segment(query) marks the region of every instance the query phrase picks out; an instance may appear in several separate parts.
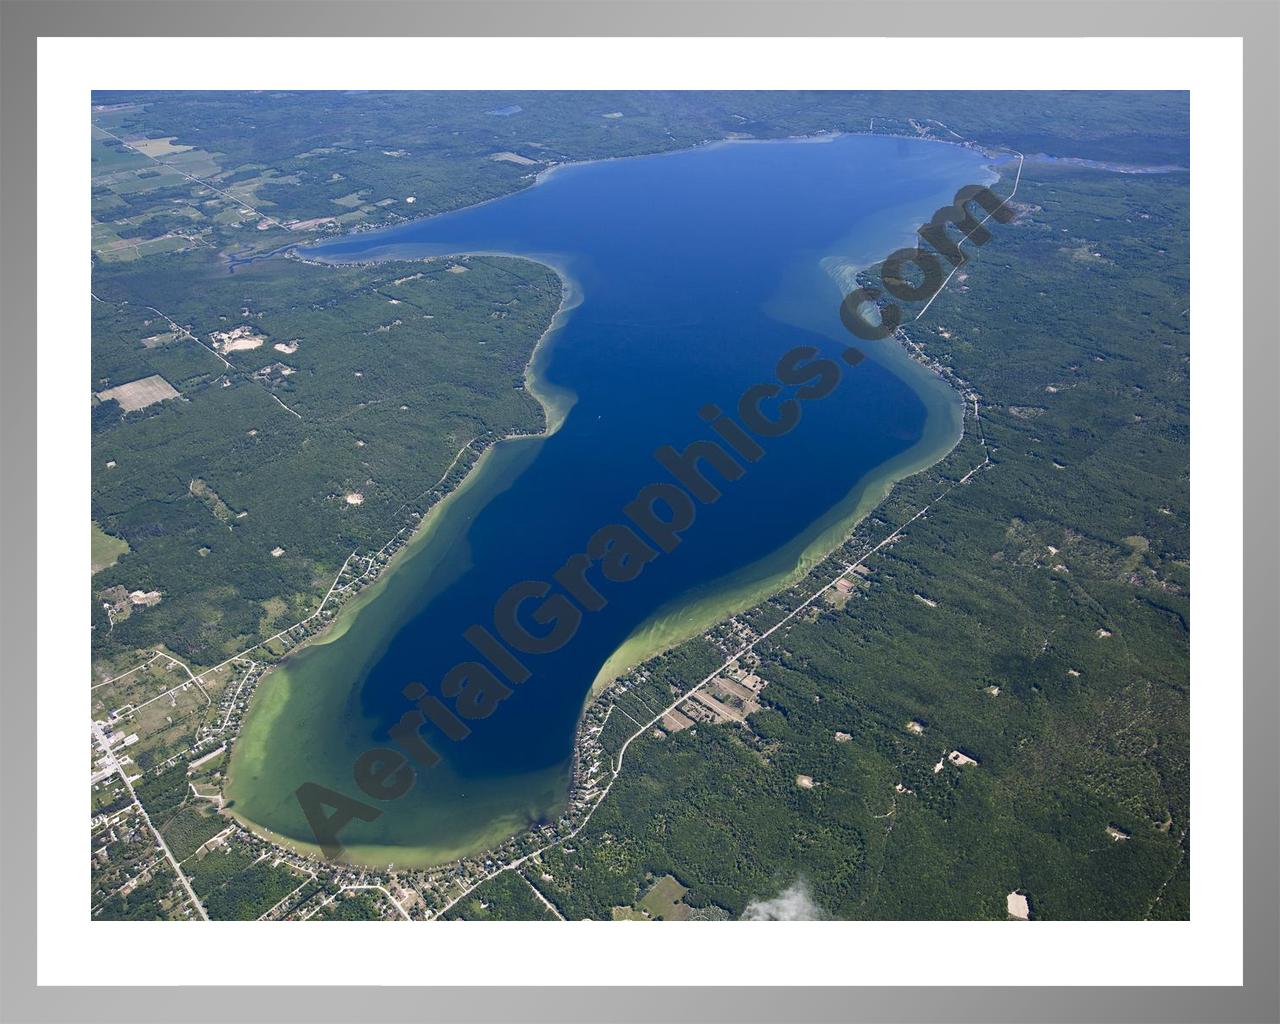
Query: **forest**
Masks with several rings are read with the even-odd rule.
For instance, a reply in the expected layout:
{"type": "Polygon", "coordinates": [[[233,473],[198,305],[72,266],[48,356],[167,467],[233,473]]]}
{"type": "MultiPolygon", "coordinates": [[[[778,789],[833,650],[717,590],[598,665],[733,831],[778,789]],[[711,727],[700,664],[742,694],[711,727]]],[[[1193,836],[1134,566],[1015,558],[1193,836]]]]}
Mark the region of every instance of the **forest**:
{"type": "MultiPolygon", "coordinates": [[[[744,727],[724,723],[638,739],[627,751],[627,767],[583,832],[529,869],[551,876],[540,884],[567,918],[605,918],[636,901],[653,876],[671,874],[689,889],[686,903],[722,907],[733,917],[795,884],[805,885],[824,914],[843,919],[1004,919],[1006,893],[1026,893],[1035,919],[1186,919],[1189,914],[1189,338],[1186,319],[1188,211],[1185,175],[1127,175],[1028,162],[1017,199],[1018,217],[965,266],[966,276],[908,333],[980,395],[981,437],[971,415],[963,442],[941,464],[901,483],[840,552],[798,585],[742,617],[766,627],[835,572],[838,560],[859,556],[989,455],[992,462],[869,560],[867,578],[841,607],[824,601],[761,645],[762,707],[744,727]],[[944,760],[954,750],[976,763],[944,760]]],[[[694,661],[685,685],[707,669],[704,640],[685,645],[694,661]]]]}
{"type": "Polygon", "coordinates": [[[113,400],[96,406],[93,439],[93,519],[107,534],[128,542],[129,552],[93,576],[95,647],[100,654],[161,644],[197,664],[211,665],[313,612],[348,554],[357,548],[376,551],[401,527],[404,508],[436,483],[468,441],[541,430],[544,412],[524,387],[524,367],[560,302],[560,280],[541,264],[500,258],[328,268],[287,260],[255,264],[230,275],[191,253],[143,264],[114,264],[95,273],[94,391],[159,373],[180,395],[125,414],[113,400]],[[113,589],[161,593],[159,604],[108,614],[103,594],[113,589]],[[249,329],[231,344],[256,341],[256,347],[215,353],[213,335],[249,329]]]}

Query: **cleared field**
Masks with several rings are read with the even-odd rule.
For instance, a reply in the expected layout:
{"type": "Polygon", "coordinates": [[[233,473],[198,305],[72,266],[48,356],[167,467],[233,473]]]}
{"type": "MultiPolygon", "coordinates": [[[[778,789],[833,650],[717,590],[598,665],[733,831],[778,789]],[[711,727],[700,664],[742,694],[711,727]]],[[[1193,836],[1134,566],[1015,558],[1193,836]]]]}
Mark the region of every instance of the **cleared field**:
{"type": "Polygon", "coordinates": [[[115,400],[125,412],[135,411],[168,399],[179,397],[179,392],[160,375],[154,375],[113,387],[96,394],[101,401],[115,400]]]}
{"type": "Polygon", "coordinates": [[[126,750],[142,770],[148,770],[187,750],[195,740],[200,726],[215,710],[194,683],[188,681],[117,719],[113,724],[115,729],[139,737],[126,750]]]}
{"type": "MultiPolygon", "coordinates": [[[[196,683],[185,678],[185,673],[183,679],[172,689],[135,708],[128,714],[127,719],[136,730],[149,732],[168,726],[207,706],[208,702],[196,683]]],[[[125,728],[126,717],[122,716],[120,728],[125,728]]]]}
{"type": "Polygon", "coordinates": [[[119,558],[130,550],[128,543],[120,538],[114,537],[104,532],[95,521],[91,526],[91,573],[96,573],[115,564],[119,558]]]}
{"type": "Polygon", "coordinates": [[[149,349],[157,348],[172,342],[178,340],[179,335],[172,331],[163,331],[154,335],[142,339],[141,343],[144,348],[149,349]]]}
{"type": "Polygon", "coordinates": [[[92,690],[91,713],[95,719],[102,720],[110,713],[128,706],[137,707],[182,683],[186,677],[180,668],[162,658],[152,658],[145,666],[125,673],[108,682],[99,683],[92,690]]]}
{"type": "Polygon", "coordinates": [[[492,154],[489,159],[496,161],[508,162],[519,165],[526,166],[537,165],[538,161],[534,160],[511,151],[503,151],[492,154]]]}
{"type": "Polygon", "coordinates": [[[192,247],[193,243],[188,239],[178,235],[170,235],[141,241],[135,247],[137,254],[141,257],[162,253],[182,251],[192,247]]]}
{"type": "Polygon", "coordinates": [[[689,890],[672,876],[668,875],[657,880],[646,895],[640,900],[638,906],[649,914],[653,920],[685,920],[689,918],[692,908],[681,901],[689,890]]]}
{"type": "Polygon", "coordinates": [[[129,197],[162,189],[188,186],[188,180],[183,174],[172,170],[161,171],[157,173],[151,168],[145,168],[140,172],[127,175],[107,182],[107,187],[118,196],[129,197]]]}
{"type": "Polygon", "coordinates": [[[364,192],[355,192],[330,200],[334,204],[342,207],[351,208],[362,205],[364,201],[364,192]]]}
{"type": "Polygon", "coordinates": [[[173,145],[174,136],[163,138],[131,138],[126,140],[128,145],[133,149],[153,158],[186,152],[190,151],[193,147],[182,145],[173,145]]]}
{"type": "MultiPolygon", "coordinates": [[[[243,661],[236,661],[227,665],[207,671],[200,677],[202,688],[208,695],[215,706],[229,687],[234,690],[240,687],[250,669],[250,663],[243,661]]],[[[221,716],[214,714],[212,721],[221,721],[221,716]]]]}
{"type": "Polygon", "coordinates": [[[95,129],[92,150],[92,170],[95,177],[111,174],[124,170],[135,170],[148,166],[146,159],[142,156],[106,134],[95,129]]]}
{"type": "Polygon", "coordinates": [[[187,676],[186,671],[163,656],[155,656],[144,666],[111,682],[97,685],[92,691],[91,710],[94,720],[110,722],[110,731],[125,739],[116,751],[126,756],[144,773],[156,769],[188,750],[196,740],[201,726],[216,720],[217,709],[199,686],[187,676]]]}

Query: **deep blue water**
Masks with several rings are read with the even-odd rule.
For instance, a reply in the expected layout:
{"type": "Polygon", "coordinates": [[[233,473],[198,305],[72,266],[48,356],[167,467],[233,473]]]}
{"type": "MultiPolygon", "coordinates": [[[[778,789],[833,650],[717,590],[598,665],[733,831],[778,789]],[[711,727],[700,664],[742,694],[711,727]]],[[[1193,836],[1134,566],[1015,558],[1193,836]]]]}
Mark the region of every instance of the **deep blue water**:
{"type": "MultiPolygon", "coordinates": [[[[317,246],[308,255],[340,261],[471,252],[506,252],[547,258],[569,276],[581,300],[552,339],[542,368],[549,384],[577,396],[560,430],[548,438],[504,444],[473,493],[459,501],[456,525],[433,538],[398,571],[416,575],[415,598],[376,613],[366,608],[354,628],[382,633],[355,676],[336,685],[346,696],[345,746],[325,780],[353,794],[350,751],[375,744],[410,705],[401,688],[418,679],[436,693],[445,670],[476,655],[460,634],[474,622],[492,627],[495,600],[514,582],[551,578],[600,526],[624,520],[621,510],[643,485],[671,478],[652,456],[656,448],[713,436],[697,414],[709,402],[731,411],[748,385],[772,380],[779,356],[798,345],[813,345],[835,358],[850,341],[837,316],[842,289],[819,262],[830,255],[871,263],[899,246],[963,185],[989,180],[981,155],[958,147],[885,138],[843,137],[832,141],[726,144],[673,154],[564,167],[524,192],[466,210],[317,246]]],[[[461,743],[426,732],[447,763],[419,774],[417,787],[372,825],[353,825],[352,839],[406,846],[457,845],[500,811],[531,818],[555,809],[520,784],[521,778],[555,778],[562,794],[577,718],[591,682],[612,652],[657,609],[785,548],[850,495],[860,480],[922,439],[927,407],[901,374],[902,356],[876,348],[893,342],[858,342],[870,358],[849,370],[833,395],[804,404],[803,420],[786,438],[759,440],[768,453],[734,483],[717,482],[725,497],[699,509],[679,548],[654,560],[632,582],[610,583],[590,574],[609,605],[586,616],[572,642],[556,653],[521,655],[532,675],[461,743]]],[[[351,669],[342,640],[303,653],[309,671],[351,669]]],[[[281,816],[297,816],[280,805],[273,828],[290,833],[281,816]]]]}

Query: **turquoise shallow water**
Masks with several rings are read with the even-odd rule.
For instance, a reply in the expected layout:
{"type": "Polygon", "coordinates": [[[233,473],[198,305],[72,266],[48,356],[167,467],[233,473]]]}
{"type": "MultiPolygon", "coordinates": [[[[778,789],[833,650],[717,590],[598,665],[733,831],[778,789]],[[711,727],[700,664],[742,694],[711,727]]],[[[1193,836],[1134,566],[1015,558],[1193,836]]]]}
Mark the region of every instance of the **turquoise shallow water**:
{"type": "MultiPolygon", "coordinates": [[[[476,623],[495,633],[494,602],[519,581],[546,581],[605,524],[627,522],[622,510],[646,484],[673,479],[654,457],[656,448],[715,437],[698,412],[710,403],[732,412],[746,388],[774,378],[779,357],[802,344],[836,360],[851,340],[838,321],[841,270],[876,261],[900,245],[963,185],[990,180],[981,155],[959,147],[877,137],[842,137],[831,140],[719,144],[681,153],[562,167],[529,190],[474,208],[318,246],[309,254],[338,261],[502,251],[545,260],[561,270],[577,299],[539,357],[538,377],[569,411],[552,436],[502,443],[340,635],[298,654],[264,683],[264,710],[252,716],[237,748],[232,794],[238,813],[286,837],[310,839],[293,790],[312,781],[366,800],[352,781],[352,763],[369,747],[389,743],[386,732],[411,706],[402,689],[415,681],[436,695],[449,668],[478,657],[462,633],[476,623]]],[[[657,615],[678,619],[682,604],[729,586],[746,590],[791,568],[818,531],[848,515],[867,483],[935,448],[935,458],[954,442],[959,413],[955,396],[888,342],[859,343],[867,357],[826,397],[805,402],[801,422],[783,438],[757,438],[767,453],[731,483],[708,473],[724,497],[701,505],[674,550],[656,557],[625,583],[588,573],[606,607],[585,613],[571,640],[553,652],[520,654],[529,675],[486,717],[466,721],[471,735],[456,742],[429,724],[422,734],[444,760],[419,774],[408,795],[381,804],[377,820],[352,823],[342,836],[367,858],[424,863],[472,850],[528,822],[554,815],[563,801],[576,722],[592,681],[613,652],[657,615]]],[[[555,623],[533,621],[541,600],[531,600],[521,619],[529,633],[546,633],[555,623]]],[[[792,387],[764,405],[772,416],[792,387]]]]}

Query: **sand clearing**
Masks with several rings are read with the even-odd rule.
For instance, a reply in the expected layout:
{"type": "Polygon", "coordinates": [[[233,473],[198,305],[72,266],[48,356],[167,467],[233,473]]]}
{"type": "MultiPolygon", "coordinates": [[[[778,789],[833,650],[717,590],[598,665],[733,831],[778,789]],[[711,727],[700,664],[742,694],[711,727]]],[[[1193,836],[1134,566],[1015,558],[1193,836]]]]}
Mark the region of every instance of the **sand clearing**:
{"type": "Polygon", "coordinates": [[[801,774],[796,776],[795,783],[799,788],[806,789],[812,789],[814,786],[814,781],[811,776],[801,774]]]}
{"type": "Polygon", "coordinates": [[[1029,920],[1030,912],[1029,902],[1026,896],[1016,891],[1008,894],[1006,898],[1008,915],[1011,919],[1022,920],[1029,920]]]}
{"type": "Polygon", "coordinates": [[[906,724],[906,729],[916,735],[922,735],[925,731],[925,725],[917,720],[911,720],[906,724]]]}
{"type": "Polygon", "coordinates": [[[346,503],[353,506],[361,505],[364,500],[363,494],[356,492],[351,492],[346,494],[345,499],[346,503]]]}
{"type": "Polygon", "coordinates": [[[273,548],[270,553],[273,558],[279,558],[285,553],[285,549],[278,546],[273,548]]]}
{"type": "Polygon", "coordinates": [[[954,750],[948,755],[947,759],[954,765],[962,767],[970,765],[979,765],[977,760],[964,754],[958,750],[954,750]]]}
{"type": "Polygon", "coordinates": [[[241,325],[228,332],[215,332],[211,334],[214,349],[224,355],[231,352],[257,349],[266,343],[264,338],[254,333],[254,328],[248,325],[241,325]]]}
{"type": "Polygon", "coordinates": [[[284,354],[293,354],[298,350],[299,344],[299,340],[295,339],[287,343],[277,343],[273,345],[273,349],[284,354]]]}

